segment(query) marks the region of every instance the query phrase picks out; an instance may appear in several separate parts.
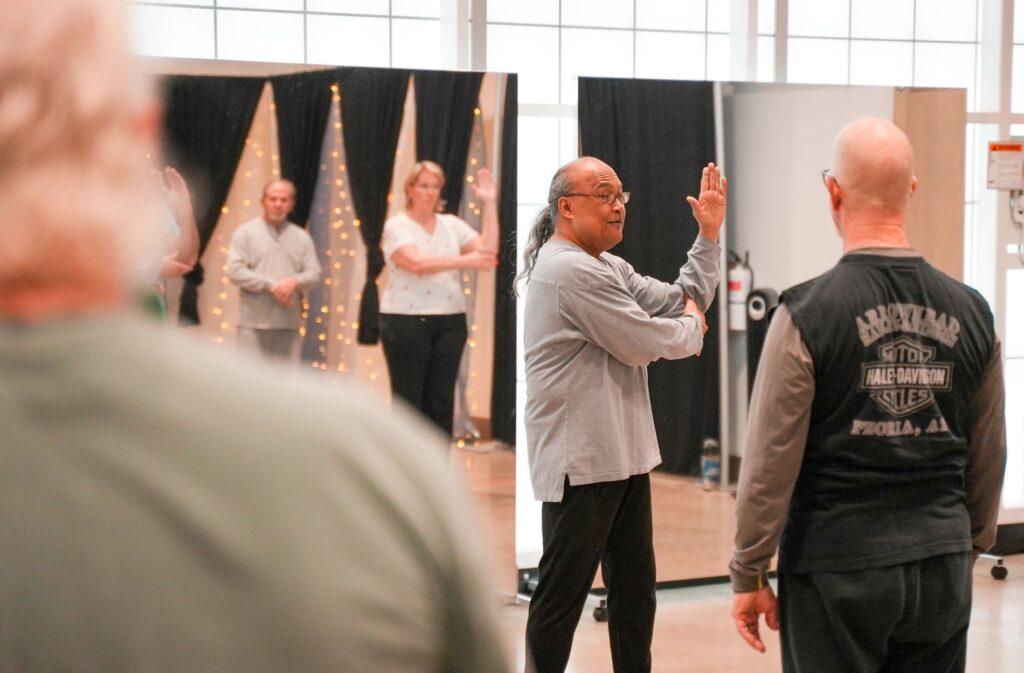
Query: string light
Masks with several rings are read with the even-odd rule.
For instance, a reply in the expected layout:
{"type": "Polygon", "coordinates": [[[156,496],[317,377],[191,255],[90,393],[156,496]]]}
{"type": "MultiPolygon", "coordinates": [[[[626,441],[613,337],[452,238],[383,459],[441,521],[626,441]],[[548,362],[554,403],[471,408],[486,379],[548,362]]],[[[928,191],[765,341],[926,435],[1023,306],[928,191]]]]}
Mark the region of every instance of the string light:
{"type": "Polygon", "coordinates": [[[358,264],[349,266],[342,263],[341,257],[357,257],[356,248],[345,244],[349,237],[349,227],[359,225],[352,222],[352,211],[349,193],[344,187],[348,179],[342,136],[335,130],[343,128],[340,109],[339,85],[335,84],[330,86],[332,93],[332,104],[327,127],[335,131],[327,134],[323,143],[318,183],[321,187],[314,195],[315,218],[310,221],[311,233],[315,232],[319,253],[324,261],[324,284],[310,295],[315,301],[312,311],[317,314],[312,326],[318,369],[346,375],[359,375],[368,383],[378,378],[381,364],[376,354],[364,360],[350,360],[355,356],[366,351],[361,347],[352,350],[352,339],[347,336],[358,331],[358,323],[342,320],[348,301],[359,301],[358,293],[353,297],[353,288],[361,287],[362,279],[358,264]]]}
{"type": "Polygon", "coordinates": [[[206,268],[220,268],[219,287],[210,280],[200,288],[202,305],[209,304],[208,314],[214,320],[202,321],[200,329],[207,331],[215,330],[210,339],[218,345],[233,343],[237,319],[238,291],[227,276],[227,256],[229,252],[227,241],[239,225],[261,214],[262,208],[257,206],[266,175],[280,175],[278,154],[275,147],[273,117],[274,107],[271,87],[266,85],[263,92],[240,158],[238,170],[232,183],[215,230],[214,245],[209,246],[204,254],[203,263],[206,268]]]}
{"type": "MultiPolygon", "coordinates": [[[[463,291],[467,304],[467,318],[470,325],[470,336],[467,340],[466,377],[460,381],[456,393],[456,406],[463,411],[457,412],[456,422],[462,424],[461,415],[474,416],[481,406],[476,398],[476,387],[467,385],[468,380],[476,381],[486,377],[479,376],[481,371],[487,371],[490,366],[488,355],[482,347],[481,338],[490,338],[489,334],[480,332],[480,327],[476,320],[478,295],[477,288],[479,277],[476,273],[467,272],[462,274],[463,291]]],[[[477,199],[473,190],[479,168],[487,166],[481,107],[476,106],[473,111],[474,115],[470,141],[467,172],[464,178],[466,187],[463,192],[460,212],[469,225],[478,231],[482,229],[482,203],[477,199]]],[[[470,420],[468,427],[456,427],[457,432],[474,431],[470,420]]],[[[460,440],[459,445],[464,446],[466,442],[460,440]]]]}

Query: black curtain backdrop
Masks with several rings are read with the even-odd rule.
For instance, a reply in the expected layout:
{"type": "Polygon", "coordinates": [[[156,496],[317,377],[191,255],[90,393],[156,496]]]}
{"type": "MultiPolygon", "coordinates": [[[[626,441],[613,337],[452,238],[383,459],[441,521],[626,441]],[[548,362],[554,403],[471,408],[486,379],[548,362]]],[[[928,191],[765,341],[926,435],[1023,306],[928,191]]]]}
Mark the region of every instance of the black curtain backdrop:
{"type": "Polygon", "coordinates": [[[495,305],[494,350],[491,416],[493,437],[510,445],[515,445],[516,397],[515,378],[516,330],[516,302],[512,290],[517,267],[516,223],[517,219],[517,74],[510,74],[506,76],[505,102],[502,117],[500,194],[499,212],[500,230],[499,265],[497,269],[495,305]]]}
{"type": "Polygon", "coordinates": [[[295,183],[297,193],[295,207],[289,219],[303,227],[307,224],[319,172],[320,158],[325,128],[331,105],[333,93],[329,88],[339,80],[336,70],[325,70],[272,77],[271,82],[273,87],[278,125],[281,176],[295,183]]]}
{"type": "MultiPolygon", "coordinates": [[[[612,252],[630,262],[637,272],[672,282],[699,230],[685,197],[698,195],[702,167],[716,159],[712,83],[588,78],[579,78],[579,122],[582,154],[599,157],[617,171],[626,191],[632,192],[623,240],[612,252]]],[[[705,315],[709,328],[702,355],[676,361],[660,360],[649,367],[649,382],[656,429],[666,471],[684,474],[698,473],[702,439],[719,435],[719,325],[716,299],[705,315]]]]}
{"type": "MultiPolygon", "coordinates": [[[[353,203],[368,252],[367,276],[360,307],[358,343],[377,343],[379,300],[375,282],[384,265],[380,244],[410,71],[345,67],[271,78],[277,109],[282,175],[296,182],[298,197],[292,220],[304,225],[308,219],[319,169],[319,156],[332,96],[330,84],[338,83],[342,99],[343,134],[353,203]]],[[[183,174],[191,190],[200,237],[200,253],[207,247],[232,183],[266,78],[171,76],[160,81],[165,105],[164,157],[183,174]]],[[[517,76],[508,74],[501,130],[501,162],[499,216],[501,245],[496,287],[494,375],[492,397],[492,436],[513,445],[515,440],[515,303],[511,291],[516,268],[517,76]]],[[[419,71],[417,75],[418,111],[417,126],[432,132],[418,132],[418,155],[438,161],[455,180],[450,180],[444,196],[455,209],[460,201],[474,112],[483,74],[419,71]]],[[[197,264],[182,292],[180,321],[187,324],[199,323],[196,287],[202,283],[203,268],[197,264]]]]}
{"type": "MultiPolygon", "coordinates": [[[[231,185],[264,84],[264,78],[232,77],[170,76],[162,79],[160,84],[164,102],[163,156],[168,164],[177,168],[189,186],[200,239],[200,255],[208,243],[231,185]]],[[[180,303],[179,320],[182,324],[199,324],[196,287],[203,282],[203,267],[197,263],[193,271],[186,275],[180,303]]]]}
{"type": "Polygon", "coordinates": [[[473,128],[474,110],[478,105],[483,73],[465,73],[434,71],[416,71],[413,76],[416,101],[416,160],[430,160],[439,164],[445,172],[446,179],[441,197],[446,201],[445,212],[457,213],[462,197],[467,158],[473,128]]]}
{"type": "Polygon", "coordinates": [[[338,70],[340,83],[343,140],[345,144],[351,196],[367,251],[367,278],[362,292],[359,313],[358,343],[369,346],[379,341],[379,297],[376,280],[385,266],[380,243],[388,206],[387,197],[392,182],[394,161],[410,71],[369,68],[342,68],[338,70]]]}

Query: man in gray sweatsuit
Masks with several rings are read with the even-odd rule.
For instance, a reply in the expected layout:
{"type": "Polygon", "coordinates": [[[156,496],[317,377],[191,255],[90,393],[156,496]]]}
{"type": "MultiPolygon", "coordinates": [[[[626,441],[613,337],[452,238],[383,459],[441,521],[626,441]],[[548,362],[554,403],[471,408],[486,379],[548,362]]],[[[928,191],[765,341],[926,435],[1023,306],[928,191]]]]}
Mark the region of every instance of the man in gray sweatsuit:
{"type": "Polygon", "coordinates": [[[680,359],[701,353],[706,326],[703,313],[712,301],[719,277],[717,237],[724,218],[726,183],[713,163],[703,170],[700,198],[688,198],[701,229],[675,284],[639,275],[627,262],[606,252],[621,240],[628,198],[614,170],[596,158],[585,157],[560,168],[552,180],[547,206],[538,216],[526,254],[523,276],[530,280],[525,310],[526,430],[534,497],[542,501],[543,554],[539,566],[539,583],[532,598],[526,632],[528,671],[562,672],[567,664],[574,631],[600,562],[607,587],[611,646],[616,671],[650,671],[655,599],[655,570],[649,472],[661,462],[648,391],[646,365],[660,358],[680,359]]]}
{"type": "Polygon", "coordinates": [[[288,180],[277,179],[265,186],[261,201],[263,216],[242,224],[233,234],[227,260],[228,276],[240,290],[239,296],[238,341],[244,349],[262,353],[265,357],[292,360],[299,359],[299,328],[302,322],[301,293],[314,287],[320,282],[321,268],[311,236],[305,229],[287,220],[295,204],[295,185],[288,180]]]}

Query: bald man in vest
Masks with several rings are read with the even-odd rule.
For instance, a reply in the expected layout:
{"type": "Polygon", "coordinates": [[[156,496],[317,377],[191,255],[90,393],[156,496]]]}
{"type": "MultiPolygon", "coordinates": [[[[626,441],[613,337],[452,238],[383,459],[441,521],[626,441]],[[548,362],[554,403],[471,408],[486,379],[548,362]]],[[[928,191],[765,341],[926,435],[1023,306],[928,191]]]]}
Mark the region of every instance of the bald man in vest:
{"type": "Polygon", "coordinates": [[[965,668],[973,557],[993,546],[1005,461],[1004,396],[1000,348],[989,307],[978,292],[936,269],[912,249],[905,230],[906,211],[917,184],[912,146],[904,133],[888,120],[864,117],[842,128],[835,142],[831,169],[822,173],[834,220],[845,254],[831,271],[785,291],[768,330],[751,402],[746,447],[739,480],[736,547],[730,570],[734,592],[733,617],[738,633],[752,648],[765,652],[759,629],[761,614],[770,628],[780,629],[784,672],[962,672],[965,668]],[[779,601],[764,577],[778,548],[779,601]]]}

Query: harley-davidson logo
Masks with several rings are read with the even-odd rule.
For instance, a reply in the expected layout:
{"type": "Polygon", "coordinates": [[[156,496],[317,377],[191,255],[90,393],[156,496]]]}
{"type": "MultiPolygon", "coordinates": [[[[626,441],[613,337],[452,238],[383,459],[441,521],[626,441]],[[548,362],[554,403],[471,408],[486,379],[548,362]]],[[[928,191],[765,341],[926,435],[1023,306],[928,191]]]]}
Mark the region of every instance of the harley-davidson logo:
{"type": "Polygon", "coordinates": [[[884,409],[896,417],[906,416],[931,404],[934,399],[934,391],[949,391],[952,385],[952,364],[933,362],[936,349],[921,344],[906,336],[902,336],[878,348],[880,361],[862,364],[859,389],[870,393],[871,398],[884,409]]]}

